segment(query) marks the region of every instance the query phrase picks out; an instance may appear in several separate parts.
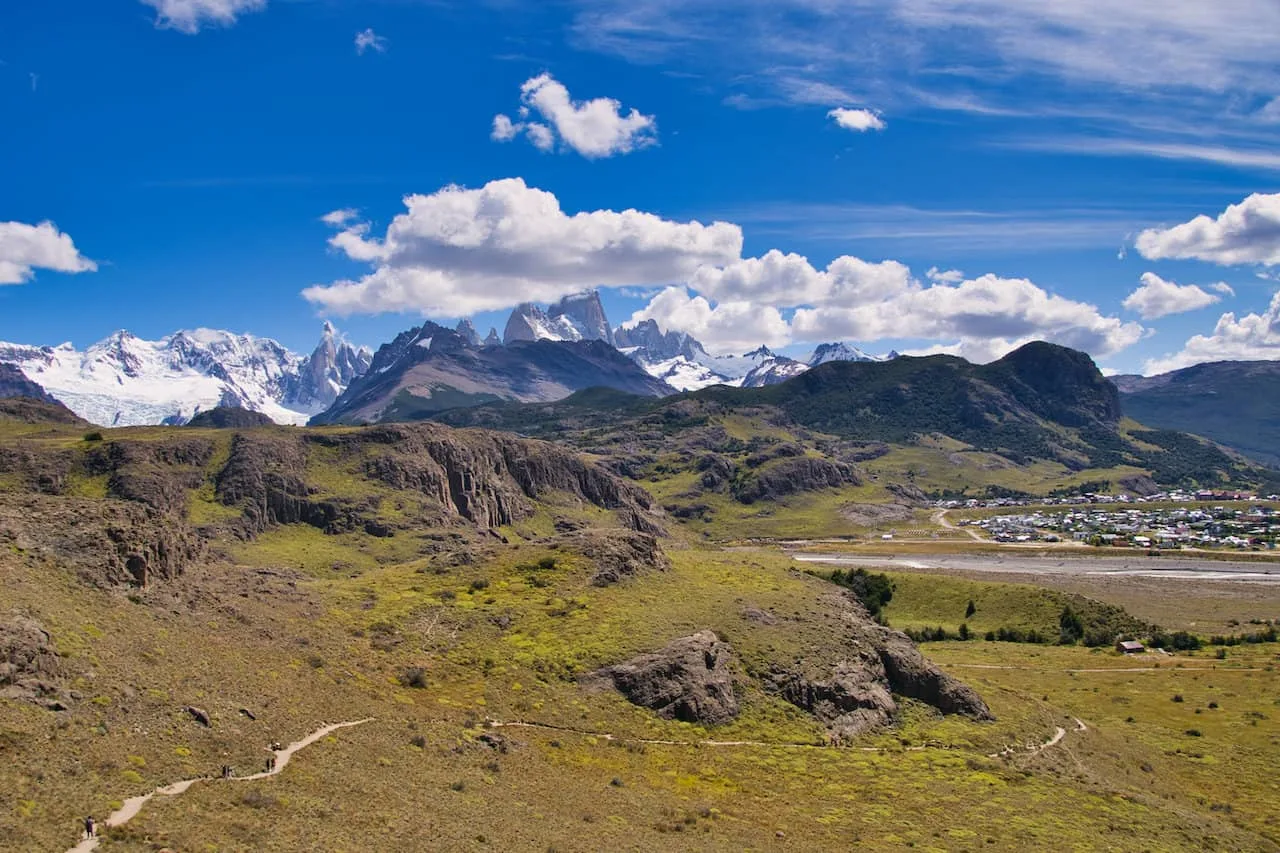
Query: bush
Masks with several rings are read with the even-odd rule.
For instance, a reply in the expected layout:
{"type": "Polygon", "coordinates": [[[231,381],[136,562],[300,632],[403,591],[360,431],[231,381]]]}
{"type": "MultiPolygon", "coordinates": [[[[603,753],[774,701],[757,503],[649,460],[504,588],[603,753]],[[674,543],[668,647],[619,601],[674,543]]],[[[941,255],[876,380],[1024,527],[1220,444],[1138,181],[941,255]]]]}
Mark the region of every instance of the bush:
{"type": "Polygon", "coordinates": [[[100,442],[104,440],[103,434],[99,431],[93,431],[85,434],[83,438],[85,442],[100,442]]]}
{"type": "Polygon", "coordinates": [[[971,618],[976,612],[976,606],[974,601],[970,599],[967,604],[965,614],[965,619],[971,618]]]}
{"type": "Polygon", "coordinates": [[[962,641],[967,641],[971,639],[971,633],[967,623],[963,623],[959,626],[958,633],[958,639],[962,641]]]}
{"type": "Polygon", "coordinates": [[[1203,644],[1202,640],[1197,636],[1185,631],[1179,631],[1168,634],[1157,630],[1150,638],[1150,645],[1155,648],[1168,649],[1179,651],[1192,651],[1200,649],[1203,644]]]}
{"type": "Polygon", "coordinates": [[[470,591],[474,593],[475,592],[483,591],[489,587],[489,581],[486,579],[476,579],[471,582],[469,586],[470,591]]]}
{"type": "Polygon", "coordinates": [[[873,617],[879,617],[883,607],[889,603],[893,597],[894,587],[892,581],[884,574],[872,574],[861,568],[846,571],[837,569],[829,578],[834,583],[844,587],[852,592],[866,608],[873,617]]]}
{"type": "Polygon", "coordinates": [[[408,688],[419,689],[425,689],[428,685],[428,674],[426,669],[422,667],[411,667],[404,670],[400,675],[398,680],[401,685],[408,688]]]}

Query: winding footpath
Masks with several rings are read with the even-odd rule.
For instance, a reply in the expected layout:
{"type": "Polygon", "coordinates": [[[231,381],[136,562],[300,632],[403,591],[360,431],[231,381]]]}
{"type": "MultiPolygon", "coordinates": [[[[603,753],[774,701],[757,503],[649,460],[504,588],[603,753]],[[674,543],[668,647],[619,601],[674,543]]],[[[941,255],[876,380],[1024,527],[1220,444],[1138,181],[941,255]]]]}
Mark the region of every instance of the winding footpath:
{"type": "MultiPolygon", "coordinates": [[[[711,740],[683,741],[622,737],[609,733],[549,724],[515,721],[506,722],[490,719],[484,724],[488,728],[523,728],[562,732],[588,737],[594,737],[610,742],[689,747],[759,747],[764,748],[813,750],[836,749],[855,752],[880,753],[919,752],[929,750],[951,751],[959,748],[942,745],[924,745],[908,747],[851,747],[830,743],[774,742],[739,740],[733,741],[711,740]]],[[[1043,743],[1028,745],[1027,751],[1034,754],[1058,745],[1067,735],[1067,730],[1057,726],[1053,735],[1043,743]]],[[[992,758],[1017,754],[1015,747],[1007,747],[1003,750],[988,756],[992,758]]],[[[1084,732],[1088,730],[1087,724],[1075,717],[1075,731],[1084,732]]]]}
{"type": "MultiPolygon", "coordinates": [[[[275,761],[271,769],[251,775],[231,777],[224,781],[240,782],[260,780],[280,773],[289,763],[295,753],[313,744],[337,730],[370,722],[372,717],[361,720],[336,723],[325,726],[282,749],[274,751],[275,761]]],[[[125,800],[121,808],[110,814],[101,825],[105,828],[122,826],[135,817],[146,803],[156,796],[178,796],[200,781],[223,781],[210,777],[197,777],[158,788],[147,794],[125,800]]],[[[90,853],[98,848],[101,837],[85,838],[66,853],[90,853]]]]}

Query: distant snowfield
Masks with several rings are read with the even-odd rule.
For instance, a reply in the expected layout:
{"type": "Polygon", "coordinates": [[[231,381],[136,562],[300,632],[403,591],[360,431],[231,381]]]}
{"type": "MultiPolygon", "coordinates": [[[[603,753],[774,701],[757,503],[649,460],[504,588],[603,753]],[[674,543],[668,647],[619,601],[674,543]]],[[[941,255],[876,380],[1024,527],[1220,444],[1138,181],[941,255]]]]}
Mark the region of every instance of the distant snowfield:
{"type": "MultiPolygon", "coordinates": [[[[108,427],[184,423],[197,413],[223,405],[245,408],[265,414],[277,423],[301,425],[328,406],[312,390],[302,394],[307,358],[292,353],[273,340],[199,328],[149,342],[122,331],[80,352],[69,343],[50,348],[0,343],[0,361],[14,363],[28,377],[86,421],[108,427]],[[310,396],[313,401],[306,405],[288,403],[310,396]]],[[[340,392],[326,376],[324,394],[331,397],[340,392]]],[[[326,340],[331,340],[332,330],[326,325],[326,340]]]]}

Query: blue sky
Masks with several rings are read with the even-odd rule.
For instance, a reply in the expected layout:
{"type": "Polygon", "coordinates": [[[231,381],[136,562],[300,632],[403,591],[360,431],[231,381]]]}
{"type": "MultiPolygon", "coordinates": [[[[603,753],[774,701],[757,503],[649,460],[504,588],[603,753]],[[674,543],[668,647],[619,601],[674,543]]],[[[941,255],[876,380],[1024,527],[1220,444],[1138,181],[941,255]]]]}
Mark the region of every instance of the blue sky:
{"type": "Polygon", "coordinates": [[[1133,0],[1118,12],[1102,0],[1074,0],[1031,18],[1015,0],[696,0],[424,2],[404,0],[48,0],[0,10],[0,282],[0,340],[86,345],[121,327],[148,338],[199,325],[256,333],[306,351],[330,317],[356,342],[377,345],[421,319],[474,315],[482,333],[513,305],[599,284],[615,324],[637,314],[693,333],[723,352],[764,341],[793,353],[839,337],[873,350],[951,351],[987,359],[1026,339],[1044,337],[1090,350],[1102,365],[1124,372],[1171,367],[1209,358],[1280,358],[1280,148],[1280,11],[1268,0],[1133,0]]]}

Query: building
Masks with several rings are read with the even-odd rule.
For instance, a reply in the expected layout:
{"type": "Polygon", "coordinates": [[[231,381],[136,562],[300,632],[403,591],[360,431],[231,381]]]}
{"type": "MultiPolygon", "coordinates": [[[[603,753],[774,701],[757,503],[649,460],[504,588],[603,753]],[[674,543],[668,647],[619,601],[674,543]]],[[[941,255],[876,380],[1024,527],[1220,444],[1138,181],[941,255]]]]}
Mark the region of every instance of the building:
{"type": "Polygon", "coordinates": [[[1144,645],[1139,641],[1118,641],[1116,645],[1116,650],[1124,654],[1140,654],[1146,651],[1144,645]]]}

